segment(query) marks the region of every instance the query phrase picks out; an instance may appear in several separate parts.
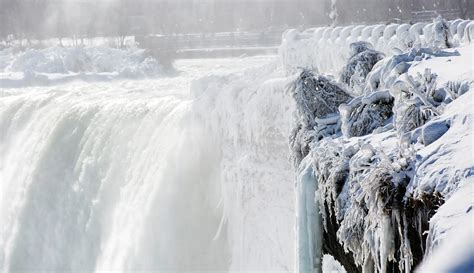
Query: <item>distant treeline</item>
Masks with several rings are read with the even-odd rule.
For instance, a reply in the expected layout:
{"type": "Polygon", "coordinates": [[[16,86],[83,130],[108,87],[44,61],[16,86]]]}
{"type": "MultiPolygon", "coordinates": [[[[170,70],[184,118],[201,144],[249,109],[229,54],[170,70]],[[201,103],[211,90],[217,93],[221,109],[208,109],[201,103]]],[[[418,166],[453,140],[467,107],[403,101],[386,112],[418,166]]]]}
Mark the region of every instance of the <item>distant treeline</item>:
{"type": "Polygon", "coordinates": [[[155,34],[215,32],[242,30],[261,30],[273,27],[303,27],[319,25],[381,22],[396,18],[407,21],[412,19],[416,11],[454,11],[463,17],[473,16],[473,0],[338,0],[335,5],[329,0],[0,0],[0,39],[36,39],[70,37],[75,36],[86,37],[155,34]],[[330,16],[332,11],[337,17],[330,16]]]}

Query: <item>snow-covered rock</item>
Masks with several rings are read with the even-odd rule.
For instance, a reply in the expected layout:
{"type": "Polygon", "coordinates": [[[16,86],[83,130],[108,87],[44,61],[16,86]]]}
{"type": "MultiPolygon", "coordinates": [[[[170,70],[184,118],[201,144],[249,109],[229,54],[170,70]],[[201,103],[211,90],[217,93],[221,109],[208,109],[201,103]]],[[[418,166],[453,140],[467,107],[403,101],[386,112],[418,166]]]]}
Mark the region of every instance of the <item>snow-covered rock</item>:
{"type": "MultiPolygon", "coordinates": [[[[302,159],[300,169],[309,170],[308,157],[312,157],[313,185],[318,186],[315,194],[323,224],[323,254],[333,255],[348,271],[379,272],[409,272],[421,264],[420,272],[433,267],[436,261],[430,258],[430,254],[440,250],[436,246],[452,237],[455,224],[451,224],[447,218],[455,211],[466,211],[462,219],[468,219],[473,206],[460,191],[472,187],[474,164],[472,141],[472,123],[474,70],[469,60],[474,53],[474,45],[465,40],[465,45],[455,49],[445,49],[456,45],[450,29],[457,29],[456,35],[465,38],[468,23],[457,21],[449,23],[438,17],[432,24],[402,25],[391,25],[383,29],[383,35],[379,36],[376,47],[385,49],[398,47],[406,52],[390,53],[387,57],[368,68],[358,91],[349,83],[347,92],[359,96],[340,105],[338,113],[332,122],[341,124],[342,135],[336,130],[315,138],[314,127],[301,126],[301,119],[307,124],[317,125],[320,120],[308,106],[313,100],[309,97],[300,97],[296,99],[298,109],[296,122],[299,136],[290,138],[290,147],[305,147],[304,153],[297,149],[292,149],[293,156],[302,159]],[[450,209],[452,202],[463,204],[455,209],[450,209]]],[[[331,31],[330,40],[338,40],[329,53],[320,55],[338,56],[338,47],[343,45],[342,40],[352,28],[345,28],[331,31]]],[[[337,68],[323,69],[317,62],[325,60],[312,52],[311,57],[318,72],[338,72],[337,68]]],[[[469,266],[470,255],[463,247],[464,266],[469,266]]],[[[335,58],[330,64],[336,66],[342,60],[335,58]]],[[[363,47],[357,46],[352,49],[359,54],[363,47]]],[[[332,94],[333,88],[325,88],[326,93],[332,94]]],[[[361,31],[366,39],[369,31],[361,31]]],[[[297,62],[293,64],[286,62],[289,67],[295,66],[297,62]]],[[[340,52],[350,52],[348,47],[340,52]]]]}

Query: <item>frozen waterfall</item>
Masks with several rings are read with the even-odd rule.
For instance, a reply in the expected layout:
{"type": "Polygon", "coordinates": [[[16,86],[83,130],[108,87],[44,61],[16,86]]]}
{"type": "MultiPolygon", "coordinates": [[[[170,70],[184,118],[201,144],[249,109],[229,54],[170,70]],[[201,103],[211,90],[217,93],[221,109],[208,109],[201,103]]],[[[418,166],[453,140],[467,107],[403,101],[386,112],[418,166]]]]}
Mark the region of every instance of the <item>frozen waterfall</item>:
{"type": "MultiPolygon", "coordinates": [[[[237,60],[182,61],[180,76],[153,80],[71,84],[52,87],[38,87],[2,89],[0,104],[0,272],[64,271],[85,272],[151,270],[160,272],[207,271],[226,271],[244,268],[258,270],[262,269],[287,270],[292,268],[292,258],[287,249],[292,239],[292,195],[285,196],[292,188],[292,175],[286,159],[286,127],[277,128],[283,119],[276,119],[263,128],[261,119],[275,119],[275,110],[283,116],[291,107],[279,102],[286,98],[278,83],[269,82],[266,88],[245,89],[232,83],[241,71],[270,61],[274,57],[257,57],[237,60]],[[265,98],[269,104],[260,108],[245,106],[241,99],[258,104],[265,98]],[[279,221],[280,226],[265,227],[261,218],[279,221]],[[200,80],[189,86],[194,79],[206,76],[205,72],[218,75],[200,80]],[[267,100],[272,92],[275,99],[267,100]]],[[[276,70],[276,65],[270,65],[264,72],[276,70]]],[[[254,84],[258,78],[243,76],[254,84]]]]}

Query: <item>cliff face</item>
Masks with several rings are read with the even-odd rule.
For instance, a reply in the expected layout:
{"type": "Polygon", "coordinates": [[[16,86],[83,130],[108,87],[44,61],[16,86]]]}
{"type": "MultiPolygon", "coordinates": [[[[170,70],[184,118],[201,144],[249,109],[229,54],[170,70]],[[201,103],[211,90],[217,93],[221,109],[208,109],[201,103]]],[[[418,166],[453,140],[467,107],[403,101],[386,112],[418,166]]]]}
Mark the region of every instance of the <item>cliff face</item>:
{"type": "MultiPolygon", "coordinates": [[[[314,36],[290,32],[282,47],[283,62],[291,73],[302,63],[305,69],[289,87],[296,102],[297,116],[290,142],[294,164],[298,167],[297,200],[297,210],[297,267],[299,272],[307,272],[308,268],[322,270],[320,261],[323,254],[332,255],[349,272],[411,272],[421,264],[423,268],[430,268],[431,254],[449,247],[440,247],[456,235],[455,225],[471,218],[472,201],[462,192],[472,190],[473,164],[472,126],[474,94],[472,90],[474,76],[471,58],[474,48],[468,35],[469,29],[461,35],[453,23],[437,19],[432,25],[420,27],[424,33],[416,37],[414,27],[390,26],[381,30],[380,38],[373,32],[366,36],[351,32],[332,29],[328,35],[316,29],[314,36]],[[350,41],[364,40],[375,41],[375,49],[385,53],[374,51],[368,43],[352,43],[353,50],[343,49],[350,41]],[[342,69],[342,76],[339,82],[321,72],[329,72],[337,76],[342,69]],[[363,55],[381,56],[378,62],[363,55]],[[334,50],[324,43],[324,39],[333,44],[334,50]],[[345,60],[349,60],[347,65],[337,66],[345,60]]],[[[444,270],[448,271],[460,261],[449,255],[445,262],[444,270]]],[[[459,255],[469,258],[469,250],[459,255]]]]}

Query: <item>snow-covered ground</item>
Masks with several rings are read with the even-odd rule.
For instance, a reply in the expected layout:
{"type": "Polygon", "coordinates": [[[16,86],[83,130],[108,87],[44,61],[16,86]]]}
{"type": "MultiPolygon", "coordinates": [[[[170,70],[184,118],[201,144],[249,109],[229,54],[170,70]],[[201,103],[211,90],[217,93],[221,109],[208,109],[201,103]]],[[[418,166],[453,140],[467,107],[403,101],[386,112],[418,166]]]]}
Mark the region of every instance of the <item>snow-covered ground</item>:
{"type": "MultiPolygon", "coordinates": [[[[142,271],[177,272],[190,271],[289,272],[310,270],[321,265],[320,233],[326,220],[316,201],[333,196],[332,189],[315,184],[323,176],[316,170],[327,170],[330,178],[348,166],[360,168],[360,173],[354,173],[353,188],[343,187],[337,214],[356,221],[343,223],[339,235],[347,250],[357,249],[356,262],[365,261],[370,251],[378,251],[375,267],[381,271],[393,254],[393,246],[387,236],[393,227],[378,206],[371,206],[365,219],[352,204],[354,196],[373,200],[370,168],[364,165],[369,157],[393,174],[410,166],[407,196],[414,198],[437,191],[446,201],[431,219],[426,250],[428,256],[420,272],[449,271],[460,263],[472,260],[472,204],[474,90],[450,85],[454,91],[464,90],[462,95],[437,107],[438,115],[418,129],[409,134],[412,145],[407,154],[399,155],[397,150],[404,137],[384,119],[383,129],[352,138],[350,129],[300,149],[311,152],[299,167],[294,169],[295,157],[287,146],[293,127],[301,116],[291,87],[301,68],[313,69],[328,75],[331,82],[337,79],[350,54],[349,42],[371,40],[386,56],[368,77],[371,81],[367,88],[361,85],[351,96],[368,96],[352,103],[365,103],[399,94],[409,74],[414,79],[427,68],[438,75],[436,79],[439,88],[449,83],[474,82],[474,47],[469,37],[461,34],[471,22],[451,22],[457,48],[431,54],[420,49],[412,54],[400,54],[420,29],[433,33],[424,24],[409,28],[403,25],[312,29],[306,32],[288,31],[284,36],[279,59],[275,56],[227,59],[177,60],[175,74],[164,73],[158,61],[147,57],[139,50],[120,50],[99,46],[80,48],[49,48],[18,53],[7,49],[0,52],[0,272],[85,271],[142,271]],[[366,219],[368,227],[362,241],[351,240],[351,229],[366,219]],[[395,87],[392,93],[377,89],[395,87]]],[[[332,257],[326,255],[322,260],[323,271],[342,270],[332,257]]],[[[335,117],[325,118],[315,120],[332,128],[322,133],[331,135],[335,117]]],[[[424,35],[420,42],[436,41],[436,36],[424,35]]],[[[403,266],[410,268],[408,254],[403,266]]],[[[345,119],[343,127],[353,126],[345,119]]],[[[352,110],[350,105],[341,112],[352,110]]]]}

